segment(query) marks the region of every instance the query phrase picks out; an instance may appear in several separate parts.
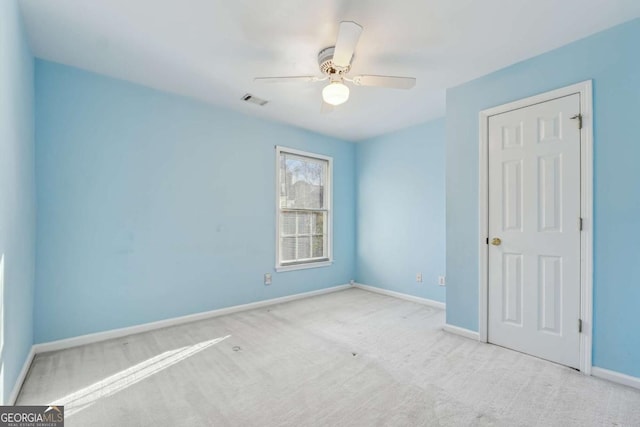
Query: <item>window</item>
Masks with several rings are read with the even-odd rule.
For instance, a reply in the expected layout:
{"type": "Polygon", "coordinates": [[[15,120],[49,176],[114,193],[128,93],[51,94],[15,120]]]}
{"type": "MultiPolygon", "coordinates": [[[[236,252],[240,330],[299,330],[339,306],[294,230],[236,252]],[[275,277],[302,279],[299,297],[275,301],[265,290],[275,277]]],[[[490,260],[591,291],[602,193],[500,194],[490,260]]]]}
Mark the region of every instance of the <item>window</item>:
{"type": "Polygon", "coordinates": [[[332,158],[324,156],[276,146],[277,160],[277,209],[276,270],[280,271],[325,266],[331,264],[331,219],[331,192],[332,158]]]}

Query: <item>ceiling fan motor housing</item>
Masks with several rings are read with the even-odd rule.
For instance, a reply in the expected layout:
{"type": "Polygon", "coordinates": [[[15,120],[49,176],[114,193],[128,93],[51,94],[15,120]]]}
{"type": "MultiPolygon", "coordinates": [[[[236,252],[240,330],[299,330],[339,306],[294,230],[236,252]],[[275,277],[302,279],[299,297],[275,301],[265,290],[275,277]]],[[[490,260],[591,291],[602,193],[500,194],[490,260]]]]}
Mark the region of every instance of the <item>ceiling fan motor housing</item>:
{"type": "Polygon", "coordinates": [[[333,62],[333,58],[335,46],[331,46],[333,47],[328,47],[320,51],[318,55],[318,60],[320,71],[324,74],[330,76],[338,75],[341,76],[349,72],[351,65],[344,67],[336,67],[333,62]]]}

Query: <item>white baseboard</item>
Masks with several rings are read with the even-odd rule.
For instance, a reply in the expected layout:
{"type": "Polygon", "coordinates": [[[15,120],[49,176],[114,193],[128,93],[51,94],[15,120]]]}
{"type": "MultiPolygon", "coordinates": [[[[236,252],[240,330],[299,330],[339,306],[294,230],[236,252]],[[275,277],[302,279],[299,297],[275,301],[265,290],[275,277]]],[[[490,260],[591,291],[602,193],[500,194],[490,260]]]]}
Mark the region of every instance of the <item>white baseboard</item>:
{"type": "Polygon", "coordinates": [[[359,283],[355,283],[354,287],[362,289],[368,291],[401,299],[414,302],[425,305],[444,310],[446,309],[446,304],[441,302],[429,299],[414,296],[394,291],[384,289],[359,283]]]}
{"type": "Polygon", "coordinates": [[[36,354],[40,353],[60,350],[135,334],[210,318],[273,305],[315,296],[339,291],[350,288],[352,285],[347,284],[324,289],[302,293],[281,297],[204,312],[183,316],[163,320],[139,325],[84,335],[76,337],[37,344],[33,346],[36,354]]]}
{"type": "Polygon", "coordinates": [[[474,340],[479,341],[480,337],[478,332],[477,332],[449,324],[445,324],[442,329],[446,332],[462,336],[474,340]]]}
{"type": "Polygon", "coordinates": [[[32,346],[25,360],[22,368],[17,378],[11,393],[8,400],[7,405],[15,405],[18,395],[26,378],[27,374],[35,356],[35,350],[33,346],[32,346]]]}
{"type": "Polygon", "coordinates": [[[620,384],[638,389],[640,389],[640,377],[635,377],[610,370],[593,366],[591,369],[591,374],[596,377],[620,384]]]}

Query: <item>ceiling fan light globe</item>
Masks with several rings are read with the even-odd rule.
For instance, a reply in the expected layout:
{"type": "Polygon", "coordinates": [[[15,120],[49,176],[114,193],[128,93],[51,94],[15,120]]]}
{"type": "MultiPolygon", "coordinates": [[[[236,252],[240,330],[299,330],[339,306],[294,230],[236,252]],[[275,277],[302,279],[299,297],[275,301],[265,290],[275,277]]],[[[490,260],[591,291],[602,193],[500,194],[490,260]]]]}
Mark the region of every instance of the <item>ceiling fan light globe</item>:
{"type": "Polygon", "coordinates": [[[349,96],[349,88],[345,84],[338,82],[332,82],[323,89],[322,93],[323,101],[331,105],[336,106],[342,104],[348,100],[349,96]]]}

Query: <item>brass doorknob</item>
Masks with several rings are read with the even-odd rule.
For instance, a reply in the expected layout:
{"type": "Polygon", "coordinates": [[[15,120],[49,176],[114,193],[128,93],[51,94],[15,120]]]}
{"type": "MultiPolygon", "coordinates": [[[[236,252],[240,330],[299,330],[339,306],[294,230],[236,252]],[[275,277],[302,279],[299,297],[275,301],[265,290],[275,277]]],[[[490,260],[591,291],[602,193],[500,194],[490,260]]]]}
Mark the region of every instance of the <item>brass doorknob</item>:
{"type": "Polygon", "coordinates": [[[493,238],[491,242],[492,245],[497,246],[501,245],[501,239],[499,238],[493,238]]]}

